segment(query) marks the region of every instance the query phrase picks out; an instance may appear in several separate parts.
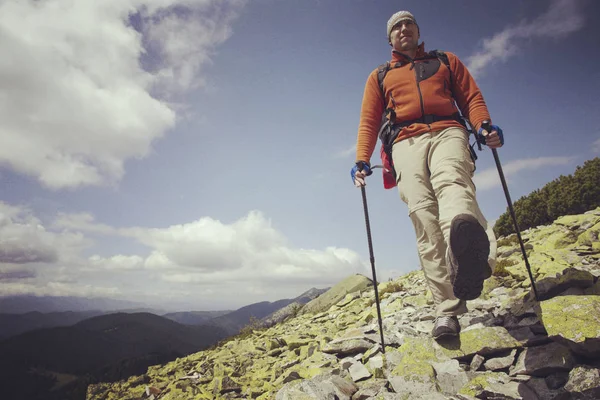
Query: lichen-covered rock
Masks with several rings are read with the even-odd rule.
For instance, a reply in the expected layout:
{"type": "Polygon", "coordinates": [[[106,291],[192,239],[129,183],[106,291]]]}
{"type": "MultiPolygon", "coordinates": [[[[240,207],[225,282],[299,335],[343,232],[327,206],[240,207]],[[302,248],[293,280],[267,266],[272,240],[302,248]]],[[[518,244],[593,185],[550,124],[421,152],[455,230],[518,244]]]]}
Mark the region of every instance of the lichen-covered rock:
{"type": "Polygon", "coordinates": [[[588,288],[594,285],[594,277],[590,272],[581,270],[574,268],[568,268],[563,271],[559,277],[548,277],[538,281],[536,287],[538,294],[540,300],[546,300],[552,298],[570,288],[588,288]]]}
{"type": "Polygon", "coordinates": [[[600,369],[582,365],[575,368],[570,372],[568,382],[565,384],[564,389],[571,394],[572,398],[584,400],[596,400],[600,398],[600,369]]]}
{"type": "Polygon", "coordinates": [[[549,336],[565,345],[569,346],[574,352],[587,356],[594,357],[600,355],[600,296],[561,296],[540,303],[541,313],[540,318],[549,336]]]}
{"type": "Polygon", "coordinates": [[[341,400],[350,400],[353,394],[358,391],[358,387],[352,381],[344,379],[339,376],[330,374],[323,374],[307,380],[291,382],[282,387],[278,392],[275,398],[277,400],[288,400],[317,399],[328,400],[332,398],[337,398],[341,400]]]}
{"type": "MultiPolygon", "coordinates": [[[[485,355],[491,355],[500,353],[515,348],[521,348],[521,343],[512,337],[504,327],[484,327],[477,329],[464,330],[460,335],[460,344],[459,353],[455,353],[455,357],[465,356],[469,357],[476,354],[485,355]]],[[[449,351],[447,354],[451,356],[453,352],[449,351]]]]}

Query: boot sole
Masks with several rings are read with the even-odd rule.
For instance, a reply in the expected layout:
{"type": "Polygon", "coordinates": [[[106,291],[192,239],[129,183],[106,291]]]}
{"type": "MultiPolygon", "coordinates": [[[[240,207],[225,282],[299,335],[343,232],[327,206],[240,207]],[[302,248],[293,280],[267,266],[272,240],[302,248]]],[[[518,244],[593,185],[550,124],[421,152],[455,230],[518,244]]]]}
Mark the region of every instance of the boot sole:
{"type": "Polygon", "coordinates": [[[451,225],[450,242],[451,250],[457,262],[454,273],[453,291],[455,296],[459,299],[466,300],[472,300],[479,297],[483,288],[483,282],[491,276],[488,263],[488,258],[490,250],[490,244],[486,232],[475,218],[466,214],[461,214],[454,218],[451,225]]]}
{"type": "Polygon", "coordinates": [[[460,334],[460,332],[455,332],[457,333],[451,332],[446,332],[433,337],[433,339],[437,341],[437,340],[445,338],[451,338],[449,337],[455,338],[459,336],[460,334]]]}

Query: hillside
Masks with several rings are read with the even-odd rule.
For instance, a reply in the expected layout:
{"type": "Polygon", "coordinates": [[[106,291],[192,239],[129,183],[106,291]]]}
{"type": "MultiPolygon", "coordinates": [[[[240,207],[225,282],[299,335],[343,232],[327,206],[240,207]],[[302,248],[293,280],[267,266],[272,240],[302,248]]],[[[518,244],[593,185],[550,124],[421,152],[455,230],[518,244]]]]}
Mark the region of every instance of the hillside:
{"type": "MultiPolygon", "coordinates": [[[[36,330],[19,335],[0,342],[0,385],[4,397],[11,393],[16,396],[22,391],[24,386],[40,393],[40,399],[47,398],[46,391],[54,384],[43,377],[48,372],[66,374],[70,381],[75,381],[80,376],[92,381],[99,379],[121,379],[130,375],[143,372],[148,366],[160,362],[166,362],[208,347],[224,337],[225,333],[217,328],[184,326],[168,319],[147,313],[130,314],[125,312],[94,317],[71,326],[36,330]],[[36,373],[31,373],[32,368],[36,369],[36,373]]],[[[34,399],[34,394],[30,393],[27,397],[12,397],[34,399]]]]}
{"type": "Polygon", "coordinates": [[[281,318],[277,315],[287,315],[293,312],[293,308],[284,309],[293,304],[303,305],[324,291],[313,288],[297,297],[292,299],[284,299],[273,302],[267,302],[267,301],[251,304],[229,313],[212,319],[202,324],[205,326],[213,326],[225,330],[228,336],[235,335],[239,333],[241,329],[254,321],[265,319],[266,322],[269,318],[281,318]]]}
{"type": "Polygon", "coordinates": [[[167,313],[162,316],[178,323],[186,325],[200,325],[212,319],[232,312],[232,310],[225,310],[223,311],[197,311],[177,312],[167,313]]]}
{"type": "Polygon", "coordinates": [[[385,355],[380,343],[373,287],[369,279],[359,275],[349,277],[303,307],[297,315],[267,329],[248,330],[217,347],[202,351],[163,365],[150,367],[145,373],[121,382],[89,385],[87,400],[182,399],[220,399],[247,398],[284,400],[289,399],[500,399],[600,399],[600,281],[600,208],[582,215],[561,217],[549,225],[527,230],[523,234],[541,300],[536,302],[532,294],[520,251],[513,236],[499,239],[499,262],[493,277],[486,281],[482,298],[468,302],[469,312],[459,318],[463,329],[459,338],[437,343],[430,338],[434,315],[434,308],[422,272],[415,271],[393,281],[379,283],[385,340],[385,355]]]}
{"type": "Polygon", "coordinates": [[[74,312],[70,311],[62,312],[43,313],[35,311],[22,314],[0,314],[0,340],[26,332],[38,329],[49,328],[64,326],[70,326],[83,320],[103,314],[101,311],[94,311],[74,312]]]}

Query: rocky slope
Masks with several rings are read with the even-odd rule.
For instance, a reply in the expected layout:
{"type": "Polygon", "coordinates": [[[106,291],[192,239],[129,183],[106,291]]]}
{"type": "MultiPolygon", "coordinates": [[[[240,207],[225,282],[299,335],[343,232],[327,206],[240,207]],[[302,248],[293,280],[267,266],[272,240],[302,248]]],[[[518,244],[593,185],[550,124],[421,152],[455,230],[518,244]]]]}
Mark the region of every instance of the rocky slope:
{"type": "Polygon", "coordinates": [[[245,398],[268,399],[542,399],[600,399],[600,241],[600,208],[582,215],[559,218],[552,224],[522,232],[542,302],[534,299],[518,243],[511,237],[499,240],[499,262],[494,276],[487,281],[481,298],[468,302],[469,313],[459,317],[463,330],[459,338],[437,343],[430,338],[434,317],[434,308],[421,271],[414,271],[394,281],[379,283],[385,339],[385,354],[380,343],[373,289],[368,278],[357,275],[350,277],[303,307],[296,316],[267,329],[259,329],[246,336],[239,336],[213,349],[197,353],[161,366],[150,367],[146,374],[113,384],[89,385],[87,396],[88,400],[113,399],[222,399],[245,398]]]}

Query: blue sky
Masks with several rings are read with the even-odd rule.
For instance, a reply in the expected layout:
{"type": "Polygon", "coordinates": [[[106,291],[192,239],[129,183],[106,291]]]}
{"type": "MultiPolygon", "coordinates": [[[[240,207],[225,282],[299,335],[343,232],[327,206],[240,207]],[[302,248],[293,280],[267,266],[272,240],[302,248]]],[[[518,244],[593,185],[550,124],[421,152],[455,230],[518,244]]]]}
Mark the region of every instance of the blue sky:
{"type": "MultiPolygon", "coordinates": [[[[371,275],[360,192],[350,181],[362,93],[368,73],[391,56],[385,35],[386,19],[401,8],[411,11],[417,19],[425,46],[454,52],[471,69],[484,95],[494,122],[504,129],[507,144],[499,151],[513,201],[600,154],[600,130],[592,121],[600,108],[599,27],[590,16],[600,14],[600,6],[592,0],[538,0],[529,2],[302,0],[208,0],[20,1],[0,0],[0,50],[11,57],[0,60],[0,296],[23,294],[91,297],[102,296],[141,301],[161,308],[205,310],[240,307],[253,302],[293,297],[312,287],[327,287],[356,272],[371,275]]],[[[379,171],[368,179],[367,191],[378,279],[384,280],[419,268],[412,226],[396,190],[384,190],[379,171]]],[[[480,151],[475,180],[480,205],[488,220],[495,220],[507,207],[490,150],[480,151]]],[[[371,161],[379,162],[378,148],[371,161]]]]}

